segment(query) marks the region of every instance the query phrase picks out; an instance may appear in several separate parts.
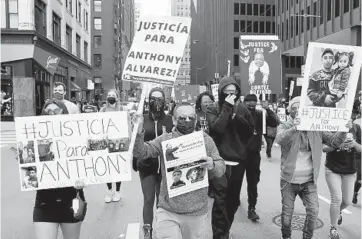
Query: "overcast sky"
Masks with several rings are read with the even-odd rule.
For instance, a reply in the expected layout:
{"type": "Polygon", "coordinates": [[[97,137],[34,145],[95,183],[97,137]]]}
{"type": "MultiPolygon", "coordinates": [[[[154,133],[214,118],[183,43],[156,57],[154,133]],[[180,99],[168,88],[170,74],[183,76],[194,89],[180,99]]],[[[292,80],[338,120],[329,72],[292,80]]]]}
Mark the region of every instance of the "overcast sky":
{"type": "Polygon", "coordinates": [[[136,2],[140,2],[142,4],[141,11],[141,15],[170,15],[171,13],[171,0],[136,0],[136,2]]]}

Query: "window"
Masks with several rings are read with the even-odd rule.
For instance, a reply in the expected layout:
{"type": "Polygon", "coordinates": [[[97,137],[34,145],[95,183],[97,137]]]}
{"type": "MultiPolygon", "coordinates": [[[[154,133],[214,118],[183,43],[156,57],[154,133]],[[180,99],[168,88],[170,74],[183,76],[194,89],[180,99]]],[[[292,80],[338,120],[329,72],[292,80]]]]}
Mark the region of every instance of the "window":
{"type": "Polygon", "coordinates": [[[353,0],[353,9],[360,7],[359,6],[360,0],[353,0]]]}
{"type": "Polygon", "coordinates": [[[347,13],[349,10],[349,0],[344,0],[344,13],[347,13]]]}
{"type": "Polygon", "coordinates": [[[239,20],[234,20],[234,32],[239,32],[239,20]]]}
{"type": "Polygon", "coordinates": [[[272,9],[272,16],[276,16],[275,4],[274,6],[273,4],[272,9]]]}
{"type": "Polygon", "coordinates": [[[234,3],[234,15],[239,15],[239,3],[234,3]]]}
{"type": "Polygon", "coordinates": [[[67,49],[71,54],[72,52],[72,28],[70,26],[66,25],[66,35],[65,44],[67,48],[67,49]]]}
{"type": "Polygon", "coordinates": [[[84,61],[88,63],[88,44],[85,40],[84,43],[84,61]]]}
{"type": "Polygon", "coordinates": [[[99,48],[101,47],[102,40],[101,36],[94,36],[94,48],[98,49],[99,48]]]}
{"type": "Polygon", "coordinates": [[[282,21],[281,28],[281,39],[283,42],[284,38],[284,24],[282,21]]]}
{"type": "Polygon", "coordinates": [[[102,19],[100,18],[94,18],[94,29],[97,30],[101,30],[102,28],[102,19]]]}
{"type": "Polygon", "coordinates": [[[1,27],[4,28],[18,28],[18,22],[19,24],[18,15],[18,0],[1,0],[1,27]]]}
{"type": "Polygon", "coordinates": [[[289,8],[289,0],[286,0],[286,10],[290,9],[289,8]]]}
{"type": "Polygon", "coordinates": [[[252,33],[252,21],[247,21],[247,27],[246,25],[247,31],[248,33],[252,33]]]}
{"type": "Polygon", "coordinates": [[[77,19],[81,24],[81,11],[82,13],[81,8],[82,10],[81,6],[81,2],[78,2],[78,19],[77,19]]]}
{"type": "Polygon", "coordinates": [[[53,16],[52,29],[53,33],[52,31],[53,40],[56,44],[61,45],[61,18],[58,16],[53,12],[53,16]]]}
{"type": "Polygon", "coordinates": [[[339,17],[340,15],[340,0],[335,0],[334,11],[335,9],[335,17],[339,17]]]}
{"type": "Polygon", "coordinates": [[[259,5],[258,4],[254,4],[253,12],[254,16],[258,16],[259,14],[259,5]]]}
{"type": "Polygon", "coordinates": [[[286,21],[286,28],[285,35],[286,41],[289,37],[289,31],[288,18],[286,21]]]}
{"type": "Polygon", "coordinates": [[[253,24],[253,32],[255,33],[259,33],[259,22],[258,21],[254,21],[253,24]]]}
{"type": "MultiPolygon", "coordinates": [[[[313,5],[313,15],[317,16],[317,2],[314,2],[313,5]]],[[[317,25],[317,17],[313,17],[313,27],[316,27],[317,25]]]]}
{"type": "Polygon", "coordinates": [[[76,35],[76,51],[77,57],[79,57],[80,59],[81,55],[81,38],[77,33],[76,35]]]}
{"type": "Polygon", "coordinates": [[[234,66],[239,66],[239,55],[236,55],[235,53],[234,58],[234,66]]]}
{"type": "Polygon", "coordinates": [[[302,62],[302,57],[297,57],[296,61],[297,59],[297,64],[296,62],[297,66],[295,67],[300,68],[301,68],[302,62]]]}
{"type": "Polygon", "coordinates": [[[294,35],[294,24],[293,26],[294,20],[294,18],[293,15],[290,19],[290,37],[292,38],[294,35]]]}
{"type": "Polygon", "coordinates": [[[266,33],[271,33],[271,29],[272,31],[271,26],[271,22],[267,21],[266,24],[266,33]]]}
{"type": "Polygon", "coordinates": [[[252,15],[252,4],[247,4],[247,15],[252,15]]]}
{"type": "Polygon", "coordinates": [[[264,21],[261,21],[260,24],[260,33],[265,33],[265,25],[264,21]]]}
{"type": "Polygon", "coordinates": [[[72,0],[65,0],[66,5],[66,9],[70,12],[72,13],[72,0]]]}
{"type": "MultiPolygon", "coordinates": [[[[307,24],[307,30],[310,30],[310,17],[308,17],[306,18],[307,24]]],[[[308,6],[307,9],[307,14],[310,15],[310,6],[308,6]]]]}
{"type": "Polygon", "coordinates": [[[1,28],[6,28],[7,26],[6,8],[6,0],[1,0],[1,28]]]}
{"type": "Polygon", "coordinates": [[[282,4],[282,13],[284,13],[284,4],[285,0],[281,0],[282,4]]]}
{"type": "Polygon", "coordinates": [[[246,24],[245,20],[241,20],[240,23],[240,32],[246,32],[246,25],[245,22],[246,24]]]}
{"type": "MultiPolygon", "coordinates": [[[[304,22],[305,20],[302,16],[300,19],[301,23],[300,26],[301,24],[301,28],[300,32],[303,33],[304,31],[304,22]]],[[[301,13],[301,15],[304,15],[304,10],[302,10],[301,13]]]]}
{"type": "Polygon", "coordinates": [[[320,5],[320,13],[319,11],[320,19],[320,24],[323,24],[324,20],[324,12],[323,1],[325,0],[320,0],[319,4],[320,3],[319,7],[320,5]]]}
{"type": "Polygon", "coordinates": [[[290,56],[286,56],[285,59],[285,66],[286,68],[290,68],[290,56]]]}
{"type": "Polygon", "coordinates": [[[330,21],[332,17],[332,0],[328,0],[327,3],[327,21],[330,21]]]}
{"type": "Polygon", "coordinates": [[[35,25],[36,31],[37,31],[41,34],[46,36],[47,29],[46,28],[46,6],[42,1],[38,0],[35,3],[35,25]]]}
{"type": "Polygon", "coordinates": [[[299,35],[299,17],[297,17],[299,16],[295,17],[295,34],[296,36],[299,35]]]}
{"type": "Polygon", "coordinates": [[[239,38],[238,37],[234,37],[234,49],[239,49],[239,38]]]}
{"type": "Polygon", "coordinates": [[[266,12],[265,14],[265,6],[266,5],[262,4],[260,6],[260,14],[261,16],[265,16],[266,12]]]}
{"type": "Polygon", "coordinates": [[[296,57],[295,56],[291,56],[290,63],[290,65],[291,63],[290,68],[296,68],[296,57]]]}
{"type": "Polygon", "coordinates": [[[102,66],[102,55],[100,54],[94,54],[94,67],[99,68],[103,67],[102,66]]]}
{"type": "Polygon", "coordinates": [[[245,15],[246,8],[246,4],[244,3],[240,3],[240,15],[245,15]]]}
{"type": "Polygon", "coordinates": [[[266,5],[266,16],[271,16],[271,5],[266,5]]]}
{"type": "Polygon", "coordinates": [[[88,18],[89,20],[89,15],[87,11],[85,9],[84,11],[84,26],[85,30],[87,30],[88,32],[89,28],[89,23],[88,18]]]}
{"type": "Polygon", "coordinates": [[[276,32],[276,28],[275,30],[276,26],[275,22],[273,22],[272,25],[272,33],[275,34],[276,32]]]}

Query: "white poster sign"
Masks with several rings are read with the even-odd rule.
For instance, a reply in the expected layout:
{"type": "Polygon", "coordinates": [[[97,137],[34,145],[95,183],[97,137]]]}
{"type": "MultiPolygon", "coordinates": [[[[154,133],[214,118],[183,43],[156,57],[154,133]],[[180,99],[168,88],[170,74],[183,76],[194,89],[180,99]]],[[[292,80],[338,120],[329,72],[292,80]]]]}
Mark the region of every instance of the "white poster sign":
{"type": "Polygon", "coordinates": [[[303,84],[303,77],[298,77],[296,81],[296,85],[298,86],[302,86],[303,84]]]}
{"type": "Polygon", "coordinates": [[[219,96],[218,92],[219,84],[212,84],[211,87],[212,95],[214,96],[215,102],[218,102],[218,96],[219,96]]]}
{"type": "Polygon", "coordinates": [[[191,18],[181,17],[159,16],[144,16],[139,19],[139,24],[131,47],[126,60],[122,76],[122,80],[136,82],[149,82],[173,86],[174,85],[183,56],[185,46],[189,36],[191,23],[191,18]]]}
{"type": "Polygon", "coordinates": [[[170,198],[175,197],[190,192],[206,187],[208,187],[208,174],[207,169],[202,168],[198,165],[204,161],[199,159],[207,156],[204,140],[203,131],[200,131],[162,142],[162,146],[164,158],[166,173],[168,193],[170,198]]]}
{"type": "Polygon", "coordinates": [[[294,90],[294,86],[295,84],[293,80],[290,82],[289,96],[291,97],[293,94],[294,90]]]}
{"type": "Polygon", "coordinates": [[[18,144],[18,156],[21,184],[22,191],[28,191],[53,188],[58,188],[74,186],[77,179],[84,179],[86,184],[103,184],[108,182],[127,181],[131,181],[131,167],[132,153],[130,149],[131,135],[131,120],[128,112],[124,111],[120,112],[110,112],[68,115],[23,117],[19,117],[15,118],[16,135],[18,144]]]}
{"type": "Polygon", "coordinates": [[[280,121],[283,122],[287,121],[286,120],[286,109],[284,108],[278,108],[277,112],[277,116],[278,116],[280,121]]]}
{"type": "Polygon", "coordinates": [[[266,134],[266,119],[267,113],[265,109],[263,108],[262,107],[259,103],[257,106],[256,104],[256,109],[262,111],[263,118],[262,119],[262,124],[263,134],[266,134]]]}
{"type": "Polygon", "coordinates": [[[354,99],[362,62],[362,47],[319,43],[314,42],[309,44],[306,64],[301,96],[301,102],[298,115],[301,119],[301,124],[297,129],[309,131],[338,131],[347,132],[346,124],[351,117],[354,99]]]}

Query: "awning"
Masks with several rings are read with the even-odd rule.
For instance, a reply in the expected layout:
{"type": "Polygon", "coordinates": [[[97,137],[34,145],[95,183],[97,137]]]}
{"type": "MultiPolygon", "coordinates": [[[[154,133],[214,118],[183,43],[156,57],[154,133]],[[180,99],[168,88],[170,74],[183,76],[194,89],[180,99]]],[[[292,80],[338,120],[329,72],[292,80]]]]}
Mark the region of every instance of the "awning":
{"type": "Polygon", "coordinates": [[[16,61],[33,58],[34,50],[34,45],[26,44],[1,44],[1,61],[2,63],[16,61]]]}
{"type": "Polygon", "coordinates": [[[54,75],[55,72],[60,61],[59,57],[40,48],[31,44],[1,44],[1,63],[23,60],[32,58],[46,70],[51,74],[54,75]]]}
{"type": "Polygon", "coordinates": [[[75,83],[71,81],[70,80],[71,90],[72,91],[79,91],[77,92],[82,91],[81,87],[80,87],[75,83]]]}

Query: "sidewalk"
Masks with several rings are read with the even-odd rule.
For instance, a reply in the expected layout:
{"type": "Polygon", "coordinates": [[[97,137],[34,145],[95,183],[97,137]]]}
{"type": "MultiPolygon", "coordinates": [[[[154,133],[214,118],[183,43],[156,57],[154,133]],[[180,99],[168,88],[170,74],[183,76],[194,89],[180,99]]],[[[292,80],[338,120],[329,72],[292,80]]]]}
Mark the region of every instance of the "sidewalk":
{"type": "Polygon", "coordinates": [[[15,123],[13,122],[5,122],[1,121],[1,132],[14,131],[15,131],[15,123]]]}

